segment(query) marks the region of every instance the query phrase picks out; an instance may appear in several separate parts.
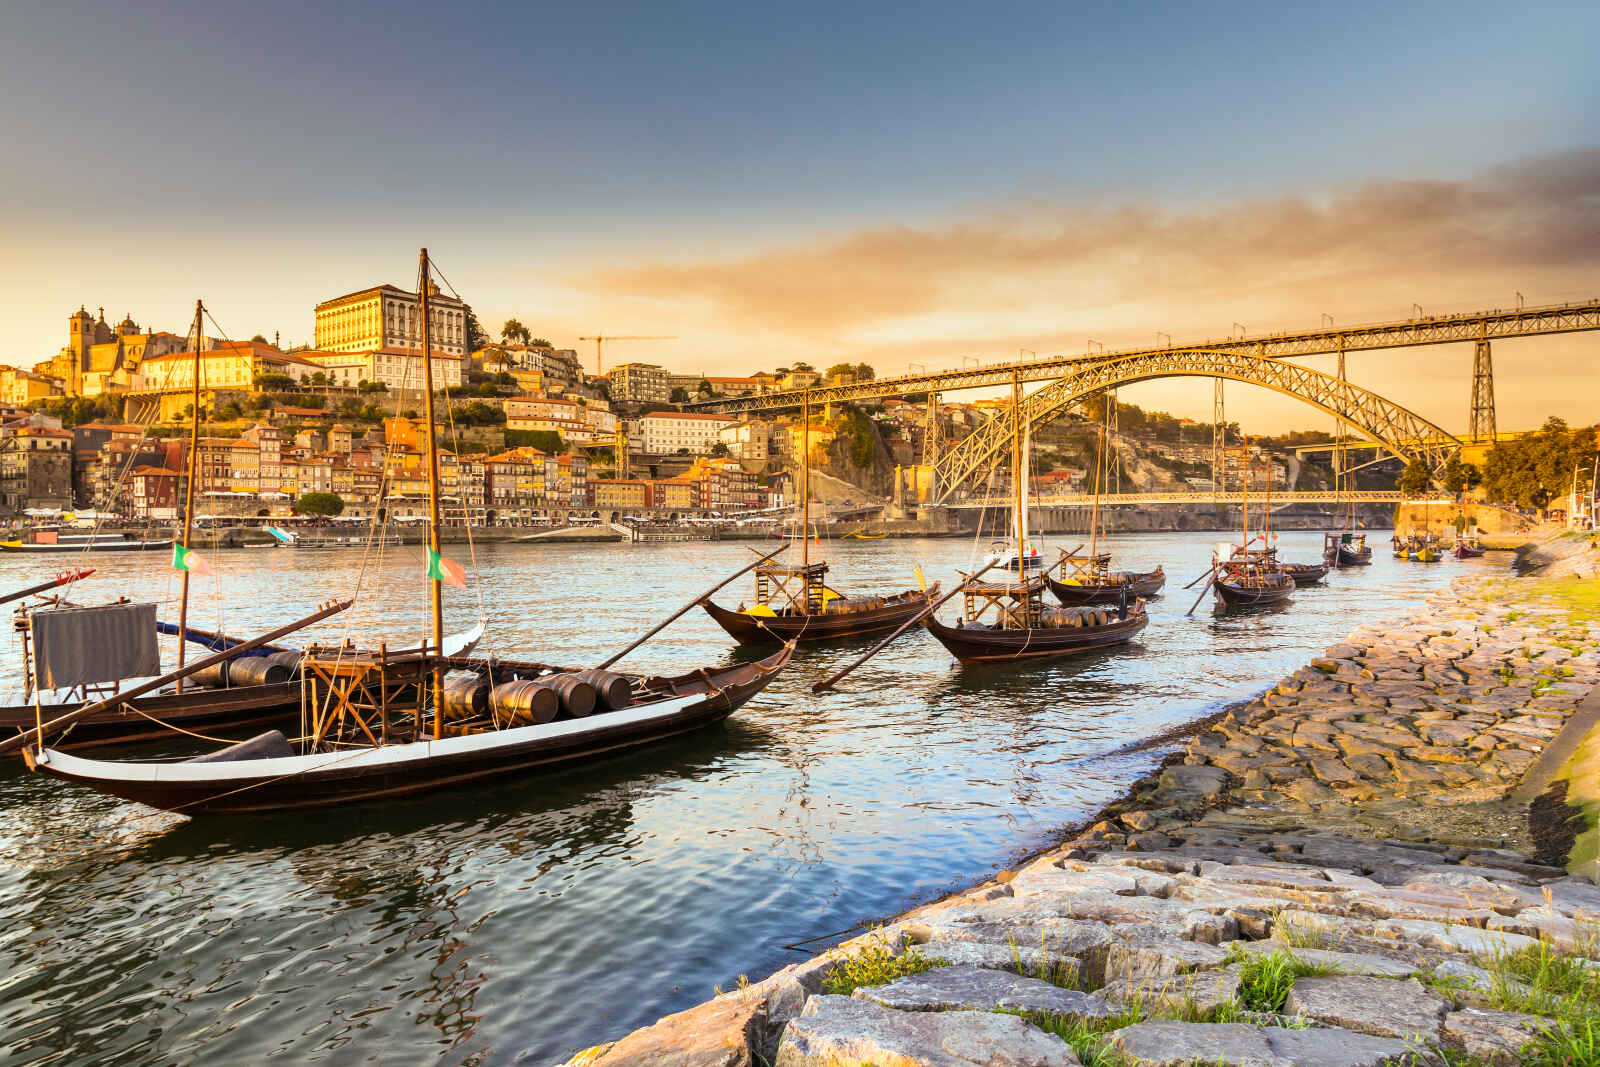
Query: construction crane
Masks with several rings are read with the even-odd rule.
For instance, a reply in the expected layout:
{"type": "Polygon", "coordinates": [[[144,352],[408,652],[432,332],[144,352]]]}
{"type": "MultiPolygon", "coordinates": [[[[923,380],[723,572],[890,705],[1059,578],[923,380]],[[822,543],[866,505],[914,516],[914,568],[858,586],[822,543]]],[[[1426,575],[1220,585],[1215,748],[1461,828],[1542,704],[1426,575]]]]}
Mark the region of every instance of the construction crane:
{"type": "Polygon", "coordinates": [[[678,339],[674,336],[613,335],[580,336],[579,341],[594,341],[596,345],[597,367],[597,376],[603,374],[602,346],[604,342],[642,340],[665,340],[678,339]]]}

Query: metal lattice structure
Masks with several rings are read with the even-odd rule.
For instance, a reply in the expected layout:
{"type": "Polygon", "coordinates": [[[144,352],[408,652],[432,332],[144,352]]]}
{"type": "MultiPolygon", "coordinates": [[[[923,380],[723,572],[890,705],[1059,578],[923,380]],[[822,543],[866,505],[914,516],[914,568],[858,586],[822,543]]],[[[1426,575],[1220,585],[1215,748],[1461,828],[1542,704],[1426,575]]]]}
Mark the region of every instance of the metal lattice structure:
{"type": "Polygon", "coordinates": [[[1487,441],[1492,442],[1496,439],[1496,426],[1491,348],[1489,340],[1479,340],[1475,345],[1472,399],[1469,433],[1471,440],[1476,443],[1487,441]]]}
{"type": "MultiPolygon", "coordinates": [[[[1057,379],[1086,364],[1129,357],[1199,350],[1247,352],[1273,359],[1345,352],[1570,332],[1600,330],[1599,301],[1415,318],[1401,321],[1205,341],[1197,344],[1123,350],[1077,356],[1051,356],[931,373],[901,375],[845,385],[810,388],[812,404],[847,402],[922,393],[1010,385],[1014,372],[1023,383],[1057,379]]],[[[685,405],[686,409],[731,413],[799,409],[804,390],[789,390],[685,405]]]]}
{"type": "MultiPolygon", "coordinates": [[[[1256,385],[1316,406],[1382,444],[1403,459],[1421,458],[1436,473],[1461,449],[1461,442],[1437,425],[1375,393],[1309,367],[1248,352],[1205,349],[1189,349],[1094,360],[1022,399],[1022,422],[1035,428],[1054,419],[1081,398],[1119,386],[1157,378],[1201,376],[1256,385]]],[[[994,468],[997,458],[1011,444],[1013,419],[994,417],[942,456],[934,471],[940,505],[978,476],[994,468]]]]}
{"type": "MultiPolygon", "coordinates": [[[[1270,495],[1273,508],[1302,503],[1325,504],[1343,504],[1347,502],[1392,504],[1402,502],[1401,493],[1393,490],[1357,490],[1352,492],[1276,490],[1270,495]]],[[[1223,505],[1237,504],[1237,497],[1217,501],[1209,491],[1168,491],[1164,492],[1133,492],[1102,494],[1099,501],[1100,507],[1219,503],[1223,505]]],[[[1091,508],[1095,502],[1092,495],[1079,493],[1031,497],[1029,507],[1039,509],[1062,508],[1091,508]]],[[[1003,510],[1013,505],[1009,495],[986,495],[946,505],[955,509],[990,509],[1003,510]]],[[[1432,502],[1442,504],[1452,503],[1451,499],[1442,497],[1432,502]]],[[[1425,501],[1418,499],[1410,502],[1422,505],[1425,501]]],[[[1251,507],[1257,507],[1257,502],[1253,498],[1251,507]]]]}

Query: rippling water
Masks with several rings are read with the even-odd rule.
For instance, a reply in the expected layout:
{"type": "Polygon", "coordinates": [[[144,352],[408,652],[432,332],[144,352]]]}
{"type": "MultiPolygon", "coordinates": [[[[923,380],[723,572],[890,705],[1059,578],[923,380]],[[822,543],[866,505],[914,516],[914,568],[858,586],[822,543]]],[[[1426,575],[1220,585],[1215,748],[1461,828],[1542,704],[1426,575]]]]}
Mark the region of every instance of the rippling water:
{"type": "MultiPolygon", "coordinates": [[[[1116,536],[1117,565],[1143,570],[1165,562],[1170,582],[1137,646],[1029,667],[961,668],[920,630],[821,698],[808,687],[868,642],[801,650],[786,674],[723,727],[609,761],[505,786],[317,814],[192,823],[31,775],[15,760],[0,770],[0,1035],[6,1063],[350,1061],[546,1063],[701,1000],[742,973],[756,977],[802,957],[796,946],[982,878],[1107,801],[1160,754],[1112,755],[1119,747],[1258,691],[1361,622],[1396,614],[1461,573],[1501,567],[1494,559],[1421,565],[1393,561],[1378,543],[1373,567],[1337,573],[1283,607],[1218,617],[1179,587],[1207,567],[1214,533],[1116,536]]],[[[740,542],[662,545],[484,546],[477,553],[494,651],[561,662],[597,662],[751,555],[740,542]]],[[[359,607],[317,630],[322,637],[413,639],[425,629],[420,552],[405,548],[368,561],[357,551],[255,549],[212,553],[219,577],[197,580],[197,625],[250,633],[301,615],[316,601],[361,590],[359,607]]],[[[829,547],[835,584],[849,593],[905,589],[914,563],[948,584],[974,553],[970,540],[843,542],[829,547]]],[[[621,666],[672,673],[740,657],[709,618],[695,611],[621,666]]],[[[77,600],[176,595],[164,556],[100,554],[77,600]]],[[[17,588],[68,561],[0,557],[0,589],[17,588]]],[[[473,591],[450,595],[450,627],[470,626],[481,607],[473,591]]],[[[1316,560],[1320,534],[1284,533],[1285,559],[1316,560]]],[[[8,682],[18,678],[21,651],[13,634],[7,647],[8,682]]],[[[731,604],[751,595],[746,578],[722,595],[731,604]]]]}

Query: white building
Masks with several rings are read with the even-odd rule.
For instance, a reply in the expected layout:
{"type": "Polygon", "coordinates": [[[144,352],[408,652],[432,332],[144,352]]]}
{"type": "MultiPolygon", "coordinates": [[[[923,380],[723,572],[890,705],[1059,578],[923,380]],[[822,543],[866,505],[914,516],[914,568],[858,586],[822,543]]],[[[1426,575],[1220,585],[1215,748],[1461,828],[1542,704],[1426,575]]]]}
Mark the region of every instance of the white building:
{"type": "Polygon", "coordinates": [[[721,430],[737,422],[732,416],[694,412],[656,412],[641,417],[639,421],[640,433],[644,453],[669,454],[685,449],[692,454],[709,454],[713,445],[719,441],[721,430]]]}
{"type": "Polygon", "coordinates": [[[719,432],[719,439],[728,447],[730,457],[741,460],[764,461],[768,458],[770,450],[771,426],[764,420],[752,419],[744,422],[724,426],[719,432]]]}
{"type": "MultiPolygon", "coordinates": [[[[387,350],[421,350],[421,330],[418,295],[390,285],[380,285],[319,303],[315,308],[315,347],[319,350],[344,353],[387,350]]],[[[467,355],[466,308],[462,302],[434,291],[429,294],[431,348],[459,359],[467,355]]]]}
{"type": "MultiPolygon", "coordinates": [[[[381,382],[389,391],[420,390],[423,385],[423,371],[419,348],[354,352],[304,351],[295,354],[314,364],[327,375],[329,384],[353,388],[362,381],[381,382]]],[[[435,348],[431,362],[434,388],[459,388],[462,384],[464,358],[435,348]]]]}
{"type": "Polygon", "coordinates": [[[668,372],[660,366],[640,363],[625,363],[613,367],[608,376],[612,401],[634,404],[668,402],[671,392],[668,372]]]}

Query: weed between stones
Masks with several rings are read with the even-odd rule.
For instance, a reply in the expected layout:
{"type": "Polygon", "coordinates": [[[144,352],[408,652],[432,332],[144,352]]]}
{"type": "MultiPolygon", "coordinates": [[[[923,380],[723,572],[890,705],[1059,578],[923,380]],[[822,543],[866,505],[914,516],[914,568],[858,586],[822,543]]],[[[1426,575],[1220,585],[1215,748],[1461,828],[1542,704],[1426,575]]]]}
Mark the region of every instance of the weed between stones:
{"type": "Polygon", "coordinates": [[[902,977],[923,973],[936,967],[950,965],[947,959],[926,956],[908,937],[903,937],[898,954],[885,937],[873,937],[862,951],[839,961],[824,976],[822,990],[826,994],[849,995],[857,988],[883,985],[902,977]]]}
{"type": "Polygon", "coordinates": [[[1229,962],[1241,964],[1238,1000],[1246,1010],[1274,1014],[1281,1012],[1297,978],[1334,975],[1341,973],[1337,967],[1310,963],[1282,950],[1263,955],[1249,955],[1236,946],[1230,950],[1229,962]]]}

